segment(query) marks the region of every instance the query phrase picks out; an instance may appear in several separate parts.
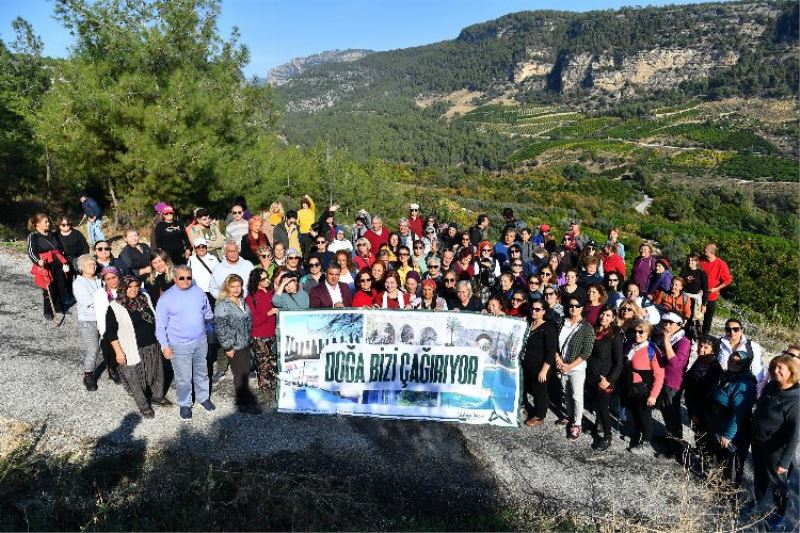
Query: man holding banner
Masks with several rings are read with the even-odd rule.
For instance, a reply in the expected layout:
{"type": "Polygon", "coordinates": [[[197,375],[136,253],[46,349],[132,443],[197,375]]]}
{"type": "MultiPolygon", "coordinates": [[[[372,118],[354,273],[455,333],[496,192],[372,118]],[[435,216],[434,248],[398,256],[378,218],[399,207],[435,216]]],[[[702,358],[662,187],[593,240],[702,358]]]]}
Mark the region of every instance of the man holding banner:
{"type": "Polygon", "coordinates": [[[326,272],[324,283],[319,284],[310,291],[310,308],[336,308],[351,307],[352,303],[352,296],[348,285],[339,281],[341,271],[339,265],[333,262],[328,265],[326,272]]]}

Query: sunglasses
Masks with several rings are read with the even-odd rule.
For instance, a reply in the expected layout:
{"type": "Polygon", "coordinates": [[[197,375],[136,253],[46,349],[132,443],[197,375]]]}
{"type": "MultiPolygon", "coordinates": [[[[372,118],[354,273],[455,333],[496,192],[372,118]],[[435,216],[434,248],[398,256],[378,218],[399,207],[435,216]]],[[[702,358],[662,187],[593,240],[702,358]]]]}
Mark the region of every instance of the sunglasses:
{"type": "Polygon", "coordinates": [[[524,301],[524,299],[520,298],[514,298],[513,297],[512,302],[520,303],[524,301]]]}
{"type": "Polygon", "coordinates": [[[723,329],[727,332],[736,332],[741,331],[742,328],[740,327],[726,327],[723,329]]]}
{"type": "Polygon", "coordinates": [[[315,242],[317,243],[315,244],[325,244],[328,242],[325,240],[320,240],[315,242]]]}
{"type": "Polygon", "coordinates": [[[428,265],[428,268],[431,269],[439,269],[440,267],[440,265],[428,265]]]}
{"type": "Polygon", "coordinates": [[[542,276],[548,277],[552,275],[550,272],[542,272],[542,276]]]}
{"type": "Polygon", "coordinates": [[[237,214],[243,214],[243,211],[232,211],[232,214],[236,215],[237,214]]]}
{"type": "Polygon", "coordinates": [[[513,266],[511,267],[520,267],[520,269],[523,265],[519,263],[515,263],[511,265],[513,266]]]}
{"type": "Polygon", "coordinates": [[[69,227],[72,225],[69,223],[60,223],[59,226],[62,227],[69,227]]]}
{"type": "Polygon", "coordinates": [[[532,280],[527,283],[530,285],[540,285],[540,282],[536,280],[532,280]]]}
{"type": "Polygon", "coordinates": [[[109,251],[112,249],[109,247],[98,247],[94,249],[97,251],[109,251]]]}
{"type": "Polygon", "coordinates": [[[454,278],[444,278],[444,281],[448,283],[454,282],[457,280],[454,278]]]}
{"type": "Polygon", "coordinates": [[[293,257],[289,257],[288,260],[299,260],[300,258],[296,256],[291,256],[293,257]]]}
{"type": "Polygon", "coordinates": [[[615,283],[619,282],[619,279],[614,278],[610,278],[607,280],[611,283],[615,283]]]}
{"type": "Polygon", "coordinates": [[[462,242],[463,241],[467,242],[471,240],[470,239],[469,237],[466,237],[462,238],[462,242]]]}
{"type": "Polygon", "coordinates": [[[567,307],[570,309],[579,309],[583,307],[583,305],[577,304],[569,304],[567,307]]]}
{"type": "Polygon", "coordinates": [[[260,257],[263,258],[269,258],[272,256],[269,254],[260,254],[260,257]]]}
{"type": "Polygon", "coordinates": [[[269,277],[267,276],[262,276],[258,279],[261,281],[268,281],[269,279],[269,277]]]}
{"type": "Polygon", "coordinates": [[[540,307],[532,307],[531,310],[533,312],[540,312],[544,311],[544,309],[540,307]]]}
{"type": "Polygon", "coordinates": [[[783,355],[788,356],[796,358],[800,358],[800,355],[794,353],[787,350],[785,350],[780,354],[783,355]]]}
{"type": "Polygon", "coordinates": [[[489,249],[485,248],[486,249],[481,249],[481,252],[484,253],[489,253],[493,250],[489,249]]]}
{"type": "Polygon", "coordinates": [[[621,308],[622,313],[633,312],[633,309],[629,307],[625,307],[621,308]]]}
{"type": "Polygon", "coordinates": [[[361,243],[356,246],[361,247],[367,246],[366,245],[365,243],[361,243]]]}
{"type": "Polygon", "coordinates": [[[647,332],[644,330],[636,329],[635,332],[638,335],[645,335],[647,332]]]}
{"type": "Polygon", "coordinates": [[[192,276],[180,276],[177,278],[179,281],[183,281],[192,280],[192,276]]]}
{"type": "Polygon", "coordinates": [[[409,211],[414,212],[418,212],[418,209],[412,209],[414,208],[410,209],[409,210],[409,211]]]}
{"type": "Polygon", "coordinates": [[[309,267],[313,268],[316,267],[320,267],[321,265],[321,263],[317,262],[312,262],[314,263],[309,263],[309,267]]]}
{"type": "Polygon", "coordinates": [[[358,280],[360,281],[358,282],[363,283],[372,282],[372,279],[370,278],[363,278],[358,280]]]}

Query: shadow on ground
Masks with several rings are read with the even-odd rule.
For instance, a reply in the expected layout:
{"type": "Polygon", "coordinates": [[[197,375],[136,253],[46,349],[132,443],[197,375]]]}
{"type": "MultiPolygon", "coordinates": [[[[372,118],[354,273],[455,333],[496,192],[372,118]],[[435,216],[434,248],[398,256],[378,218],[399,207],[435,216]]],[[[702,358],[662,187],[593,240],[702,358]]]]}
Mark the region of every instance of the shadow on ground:
{"type": "MultiPolygon", "coordinates": [[[[495,480],[466,450],[464,438],[456,425],[351,418],[346,420],[358,434],[375,444],[375,453],[357,453],[324,449],[322,440],[297,453],[285,451],[245,462],[212,461],[186,451],[219,446],[219,441],[194,433],[188,423],[171,444],[153,453],[142,439],[133,439],[133,429],[142,421],[137,414],[127,414],[115,430],[100,439],[86,459],[41,456],[36,450],[35,434],[0,463],[0,530],[440,530],[507,530],[516,528],[502,511],[504,504],[495,480]]],[[[215,423],[217,431],[225,425],[224,417],[215,423]]]]}

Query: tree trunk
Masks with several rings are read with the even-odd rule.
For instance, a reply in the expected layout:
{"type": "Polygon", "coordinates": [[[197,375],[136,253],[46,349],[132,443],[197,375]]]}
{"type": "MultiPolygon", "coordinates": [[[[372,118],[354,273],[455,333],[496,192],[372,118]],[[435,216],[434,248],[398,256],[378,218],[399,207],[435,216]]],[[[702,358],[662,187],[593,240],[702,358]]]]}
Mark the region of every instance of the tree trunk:
{"type": "Polygon", "coordinates": [[[112,232],[116,234],[117,230],[119,221],[119,213],[118,202],[114,191],[112,179],[109,177],[108,179],[109,189],[112,201],[113,213],[114,213],[113,218],[112,232]]]}
{"type": "Polygon", "coordinates": [[[45,145],[46,169],[46,180],[47,196],[48,204],[50,204],[52,199],[51,190],[51,185],[52,167],[50,154],[49,149],[45,145]]]}

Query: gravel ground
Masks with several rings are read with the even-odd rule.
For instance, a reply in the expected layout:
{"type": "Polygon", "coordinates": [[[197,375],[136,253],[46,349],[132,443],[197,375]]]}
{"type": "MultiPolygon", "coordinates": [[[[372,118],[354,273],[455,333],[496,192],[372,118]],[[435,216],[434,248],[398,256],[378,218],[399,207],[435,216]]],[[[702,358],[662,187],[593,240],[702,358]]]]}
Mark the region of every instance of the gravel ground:
{"type": "Polygon", "coordinates": [[[142,420],[130,396],[103,376],[97,392],[87,392],[82,385],[81,348],[74,314],[58,329],[41,319],[41,295],[30,279],[28,259],[14,251],[0,250],[0,418],[26,421],[42,428],[41,450],[62,452],[83,446],[95,454],[116,454],[125,449],[146,447],[147,453],[168,450],[171,455],[227,461],[276,461],[288,470],[313,468],[345,485],[358,485],[363,478],[380,484],[390,497],[418,501],[422,509],[435,504],[444,507],[460,501],[474,514],[503,507],[582,517],[598,525],[618,514],[662,520],[687,515],[699,517],[705,512],[697,484],[686,481],[682,468],[676,462],[632,456],[618,438],[608,454],[593,453],[588,435],[570,443],[552,422],[534,430],[328,416],[307,416],[283,414],[243,415],[235,411],[230,377],[211,394],[218,410],[209,414],[198,406],[190,423],[179,420],[177,408],[156,408],[156,419],[142,420]]]}

